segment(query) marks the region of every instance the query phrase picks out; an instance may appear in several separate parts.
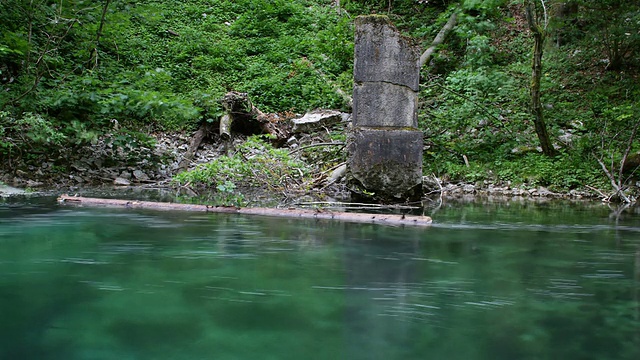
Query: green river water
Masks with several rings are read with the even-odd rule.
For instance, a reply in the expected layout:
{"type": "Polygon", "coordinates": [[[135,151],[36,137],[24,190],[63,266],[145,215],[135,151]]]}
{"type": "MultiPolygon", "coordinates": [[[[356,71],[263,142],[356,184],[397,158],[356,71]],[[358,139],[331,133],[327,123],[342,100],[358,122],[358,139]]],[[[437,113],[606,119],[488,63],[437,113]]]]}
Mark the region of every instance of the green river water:
{"type": "Polygon", "coordinates": [[[607,206],[557,203],[446,204],[433,213],[434,226],[426,229],[213,214],[176,213],[59,207],[50,199],[0,201],[0,359],[449,359],[640,359],[640,216],[631,211],[615,217],[607,206]]]}

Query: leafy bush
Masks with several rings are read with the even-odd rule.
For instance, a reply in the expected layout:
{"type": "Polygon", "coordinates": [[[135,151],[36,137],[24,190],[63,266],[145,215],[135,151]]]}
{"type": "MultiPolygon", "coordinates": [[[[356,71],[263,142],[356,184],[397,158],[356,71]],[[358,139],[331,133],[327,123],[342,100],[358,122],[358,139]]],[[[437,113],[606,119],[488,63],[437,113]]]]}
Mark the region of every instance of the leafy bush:
{"type": "Polygon", "coordinates": [[[61,146],[66,139],[65,135],[57,129],[51,126],[51,123],[40,115],[31,113],[25,113],[21,116],[16,118],[6,111],[0,111],[0,152],[0,157],[12,155],[13,151],[23,152],[32,151],[41,151],[45,148],[55,148],[61,146]]]}
{"type": "Polygon", "coordinates": [[[203,186],[224,194],[232,192],[237,188],[241,191],[251,188],[253,192],[267,191],[273,194],[295,189],[299,189],[301,185],[309,181],[310,170],[305,163],[291,156],[287,149],[278,149],[273,147],[264,136],[250,136],[231,156],[223,156],[209,163],[201,165],[196,169],[178,174],[174,178],[174,182],[181,186],[191,185],[198,186],[203,186]]]}

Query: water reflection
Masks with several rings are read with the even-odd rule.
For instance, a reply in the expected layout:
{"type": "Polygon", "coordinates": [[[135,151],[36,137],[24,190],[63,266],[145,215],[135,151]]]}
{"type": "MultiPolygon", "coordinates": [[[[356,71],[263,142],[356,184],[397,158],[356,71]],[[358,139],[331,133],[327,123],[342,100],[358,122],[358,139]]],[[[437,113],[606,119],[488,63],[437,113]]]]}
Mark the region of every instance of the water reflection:
{"type": "Polygon", "coordinates": [[[638,218],[630,215],[613,224],[606,208],[565,208],[559,204],[540,207],[495,205],[441,206],[433,228],[422,229],[235,216],[76,209],[36,206],[0,211],[0,317],[0,358],[17,359],[192,359],[219,358],[392,359],[456,358],[472,359],[525,359],[529,358],[632,359],[640,357],[640,240],[637,235],[638,218]]]}

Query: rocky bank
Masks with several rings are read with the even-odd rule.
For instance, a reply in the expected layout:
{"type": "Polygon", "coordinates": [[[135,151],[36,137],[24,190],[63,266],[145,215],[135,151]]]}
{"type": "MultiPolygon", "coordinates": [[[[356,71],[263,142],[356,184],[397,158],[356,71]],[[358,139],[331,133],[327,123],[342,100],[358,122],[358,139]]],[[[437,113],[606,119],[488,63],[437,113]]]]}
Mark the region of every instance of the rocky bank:
{"type": "MultiPolygon", "coordinates": [[[[0,188],[0,194],[16,194],[26,189],[30,191],[44,191],[71,192],[94,187],[134,187],[138,186],[171,187],[171,178],[180,171],[180,165],[192,139],[192,132],[149,132],[144,137],[139,134],[114,131],[105,133],[89,144],[57,150],[49,154],[43,154],[36,158],[13,160],[0,166],[0,183],[13,186],[0,188]]],[[[424,176],[423,197],[430,198],[443,196],[452,197],[479,197],[546,198],[597,199],[599,195],[592,192],[573,190],[567,193],[556,193],[542,186],[513,185],[509,183],[496,183],[485,181],[473,183],[461,183],[445,182],[433,176],[424,176]]],[[[349,113],[329,112],[329,117],[312,114],[297,119],[293,126],[294,133],[284,146],[292,150],[312,144],[326,142],[328,129],[343,131],[350,123],[349,113]]],[[[201,143],[187,169],[192,169],[200,164],[207,163],[231,151],[246,139],[241,134],[225,141],[215,133],[201,143]]],[[[325,183],[319,191],[324,191],[334,198],[344,199],[349,196],[343,179],[331,179],[330,187],[325,183]]]]}

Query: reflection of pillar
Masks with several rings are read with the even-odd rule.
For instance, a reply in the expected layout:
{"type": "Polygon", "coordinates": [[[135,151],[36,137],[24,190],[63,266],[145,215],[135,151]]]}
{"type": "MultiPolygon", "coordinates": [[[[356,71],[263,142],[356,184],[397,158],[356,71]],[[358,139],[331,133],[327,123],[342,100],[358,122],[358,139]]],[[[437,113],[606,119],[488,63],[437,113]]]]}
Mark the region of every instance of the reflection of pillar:
{"type": "MultiPolygon", "coordinates": [[[[636,252],[635,261],[635,296],[634,296],[636,304],[636,315],[635,313],[636,320],[640,320],[640,246],[639,246],[636,252]]],[[[637,335],[640,336],[640,334],[637,335]]]]}
{"type": "Polygon", "coordinates": [[[374,236],[375,241],[369,241],[370,237],[366,234],[358,233],[358,229],[353,227],[345,227],[344,239],[350,239],[344,255],[346,277],[344,331],[347,354],[341,358],[353,360],[392,359],[399,359],[403,350],[410,348],[414,339],[411,330],[410,311],[408,303],[411,292],[417,281],[416,262],[412,260],[420,252],[418,235],[405,238],[401,241],[394,237],[385,241],[384,237],[374,236]]]}
{"type": "Polygon", "coordinates": [[[423,145],[422,132],[417,129],[417,117],[416,113],[419,78],[418,53],[390,22],[386,16],[373,15],[357,17],[356,23],[354,73],[354,81],[353,130],[350,135],[349,144],[349,160],[350,182],[354,187],[374,193],[377,198],[399,201],[420,199],[422,182],[422,151],[423,145]]]}

